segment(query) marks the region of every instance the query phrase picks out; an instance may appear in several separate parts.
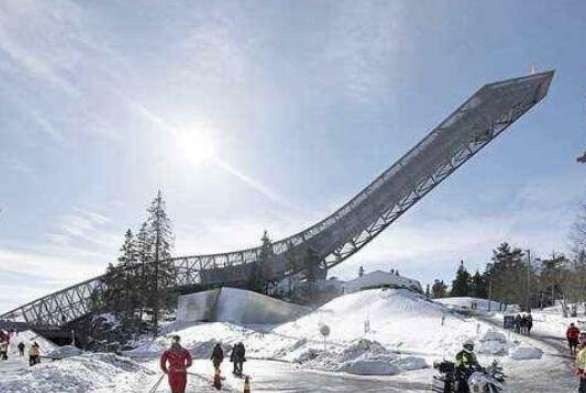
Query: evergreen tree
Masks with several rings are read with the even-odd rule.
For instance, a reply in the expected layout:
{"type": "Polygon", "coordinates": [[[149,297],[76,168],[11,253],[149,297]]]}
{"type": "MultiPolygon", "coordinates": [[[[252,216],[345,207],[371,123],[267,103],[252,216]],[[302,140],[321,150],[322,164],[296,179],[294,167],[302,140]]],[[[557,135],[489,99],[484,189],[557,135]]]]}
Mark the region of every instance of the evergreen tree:
{"type": "Polygon", "coordinates": [[[471,279],[470,292],[471,296],[484,299],[488,298],[488,291],[487,284],[485,276],[481,275],[478,269],[474,275],[473,275],[471,279]]]}
{"type": "Polygon", "coordinates": [[[488,278],[492,283],[492,292],[495,299],[505,304],[523,304],[526,293],[525,285],[519,285],[527,280],[525,278],[527,274],[526,265],[523,259],[524,254],[522,250],[518,248],[512,248],[508,243],[504,242],[499,245],[493,252],[492,263],[488,264],[486,273],[488,278]]]}
{"type": "Polygon", "coordinates": [[[109,263],[106,269],[106,273],[103,279],[104,288],[103,297],[103,303],[99,305],[96,303],[97,309],[100,306],[104,306],[107,310],[117,316],[120,316],[124,309],[124,304],[120,300],[121,295],[125,290],[124,276],[120,269],[111,263],[109,263]]]}
{"type": "Polygon", "coordinates": [[[457,271],[455,281],[454,279],[452,283],[451,296],[458,297],[464,297],[469,296],[470,292],[470,283],[471,279],[470,275],[464,266],[464,262],[461,261],[457,271]]]}
{"type": "Polygon", "coordinates": [[[150,242],[150,249],[152,252],[153,262],[146,265],[146,273],[147,285],[150,295],[147,299],[147,307],[151,309],[152,315],[152,327],[155,337],[158,333],[158,327],[160,315],[165,312],[171,310],[173,297],[168,288],[173,285],[173,281],[175,276],[173,263],[168,261],[171,256],[174,239],[170,220],[165,211],[165,203],[163,199],[162,192],[159,190],[151,205],[147,210],[148,214],[146,224],[147,237],[150,242]]]}
{"type": "Polygon", "coordinates": [[[429,284],[426,285],[425,295],[428,300],[429,298],[430,300],[431,296],[430,284],[429,284]]]}
{"type": "Polygon", "coordinates": [[[120,249],[121,254],[118,259],[118,263],[117,267],[120,272],[120,276],[124,287],[120,294],[120,303],[123,309],[121,316],[122,321],[124,326],[132,331],[136,322],[136,311],[139,307],[139,300],[138,298],[140,290],[141,279],[137,266],[138,257],[137,253],[135,240],[131,230],[129,228],[125,234],[124,242],[120,249]]]}
{"type": "Polygon", "coordinates": [[[447,289],[447,285],[445,284],[443,280],[440,280],[436,279],[433,284],[431,290],[432,297],[436,299],[438,298],[442,298],[446,297],[448,292],[447,289]]]}
{"type": "Polygon", "coordinates": [[[149,271],[150,271],[148,263],[154,261],[152,250],[152,242],[148,229],[147,223],[143,222],[136,237],[136,244],[137,262],[139,266],[137,279],[140,281],[137,284],[138,312],[138,320],[142,322],[146,311],[148,301],[146,300],[150,298],[149,271]]]}

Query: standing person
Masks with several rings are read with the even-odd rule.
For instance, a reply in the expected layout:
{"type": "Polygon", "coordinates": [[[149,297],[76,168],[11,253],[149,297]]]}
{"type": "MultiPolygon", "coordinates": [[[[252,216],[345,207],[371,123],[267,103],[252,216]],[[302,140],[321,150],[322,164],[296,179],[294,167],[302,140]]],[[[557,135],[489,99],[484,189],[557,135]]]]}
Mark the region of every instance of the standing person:
{"type": "Polygon", "coordinates": [[[519,314],[517,314],[514,320],[515,332],[519,334],[520,333],[521,323],[521,315],[519,314]]]}
{"type": "Polygon", "coordinates": [[[2,341],[0,341],[0,359],[3,360],[8,360],[8,355],[7,357],[8,351],[8,341],[4,340],[2,341]]]}
{"type": "Polygon", "coordinates": [[[586,376],[585,372],[586,366],[586,333],[583,332],[579,334],[579,348],[578,352],[576,356],[575,365],[575,373],[579,380],[579,388],[578,393],[586,393],[586,376]]]}
{"type": "Polygon", "coordinates": [[[30,350],[29,351],[29,366],[33,366],[40,363],[40,348],[37,342],[35,340],[31,346],[30,350]]]}
{"type": "Polygon", "coordinates": [[[192,358],[188,350],[187,350],[180,345],[180,337],[176,335],[172,337],[172,343],[170,349],[166,350],[161,357],[160,362],[160,367],[163,372],[168,375],[169,384],[172,393],[184,393],[185,391],[187,380],[187,370],[192,364],[192,358]],[[169,367],[166,366],[168,362],[169,367]]]}
{"type": "Polygon", "coordinates": [[[580,330],[576,327],[574,323],[571,323],[566,332],[566,336],[568,343],[569,348],[572,356],[576,354],[576,349],[577,349],[580,332],[580,330]]]}
{"type": "Polygon", "coordinates": [[[236,375],[238,370],[237,367],[237,360],[236,358],[238,350],[239,343],[238,343],[233,346],[230,356],[230,362],[234,363],[233,364],[233,374],[236,375]]]}
{"type": "Polygon", "coordinates": [[[528,322],[526,314],[522,314],[520,324],[521,331],[520,332],[521,334],[526,335],[527,333],[527,322],[528,322]]]}
{"type": "Polygon", "coordinates": [[[532,327],[533,327],[533,319],[530,310],[527,316],[527,335],[530,335],[532,327]]]}
{"type": "Polygon", "coordinates": [[[220,366],[224,358],[224,355],[223,350],[220,343],[217,343],[214,348],[210,359],[212,360],[214,368],[217,374],[220,370],[220,366]]]}
{"type": "Polygon", "coordinates": [[[239,341],[233,348],[230,360],[234,363],[233,373],[237,376],[241,377],[243,373],[243,363],[246,361],[245,356],[245,348],[243,343],[239,341]]]}
{"type": "Polygon", "coordinates": [[[19,352],[19,354],[21,357],[24,356],[25,346],[26,345],[22,342],[20,342],[17,347],[19,352]]]}

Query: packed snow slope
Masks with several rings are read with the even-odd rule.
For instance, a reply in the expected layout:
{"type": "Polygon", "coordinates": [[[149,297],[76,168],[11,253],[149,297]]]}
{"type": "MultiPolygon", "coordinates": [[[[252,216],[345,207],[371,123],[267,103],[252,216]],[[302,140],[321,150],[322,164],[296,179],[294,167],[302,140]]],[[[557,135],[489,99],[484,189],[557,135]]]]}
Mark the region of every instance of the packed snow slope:
{"type": "Polygon", "coordinates": [[[129,359],[110,354],[88,354],[54,362],[44,362],[33,367],[26,367],[24,359],[12,359],[13,363],[17,361],[23,363],[22,367],[11,372],[4,372],[0,381],[0,393],[52,393],[73,392],[77,393],[88,392],[130,392],[134,391],[133,387],[139,385],[141,380],[154,377],[155,373],[147,368],[136,363],[129,359]]]}
{"type": "Polygon", "coordinates": [[[179,333],[185,346],[205,356],[202,346],[209,347],[212,340],[220,341],[228,347],[239,341],[244,341],[249,355],[264,358],[279,358],[292,361],[310,348],[323,348],[323,337],[320,333],[320,327],[324,324],[330,327],[330,334],[327,338],[328,350],[342,350],[361,338],[378,342],[391,351],[412,352],[428,355],[441,356],[446,352],[455,353],[460,347],[463,339],[477,335],[477,325],[475,321],[466,321],[443,306],[430,301],[420,294],[404,289],[373,289],[358,292],[339,297],[295,321],[276,326],[263,325],[241,326],[229,323],[202,323],[174,331],[170,330],[168,336],[159,338],[155,341],[142,343],[131,353],[135,355],[159,352],[170,345],[169,335],[179,333]]]}
{"type": "Polygon", "coordinates": [[[282,335],[294,337],[303,337],[315,340],[322,340],[318,327],[323,324],[329,325],[331,333],[327,340],[340,343],[346,343],[362,337],[377,341],[389,348],[398,350],[415,351],[428,354],[434,353],[439,354],[457,349],[462,341],[462,336],[475,336],[477,324],[464,321],[460,316],[452,314],[443,306],[430,301],[420,294],[404,289],[373,289],[354,293],[334,299],[312,313],[297,320],[277,327],[274,332],[282,335]]]}

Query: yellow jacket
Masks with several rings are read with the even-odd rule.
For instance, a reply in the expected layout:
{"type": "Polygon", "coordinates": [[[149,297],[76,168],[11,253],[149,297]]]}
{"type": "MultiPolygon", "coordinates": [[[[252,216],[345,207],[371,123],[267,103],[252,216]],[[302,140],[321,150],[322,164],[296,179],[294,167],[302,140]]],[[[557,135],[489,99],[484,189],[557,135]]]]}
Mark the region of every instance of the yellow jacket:
{"type": "Polygon", "coordinates": [[[582,347],[578,352],[576,356],[575,363],[576,368],[582,370],[586,369],[586,347],[582,347]]]}

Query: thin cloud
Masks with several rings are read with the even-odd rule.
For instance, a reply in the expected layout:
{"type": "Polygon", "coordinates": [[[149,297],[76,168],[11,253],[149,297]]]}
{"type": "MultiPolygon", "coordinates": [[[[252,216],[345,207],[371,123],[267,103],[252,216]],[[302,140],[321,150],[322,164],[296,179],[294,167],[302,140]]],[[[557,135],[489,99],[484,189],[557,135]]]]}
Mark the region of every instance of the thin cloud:
{"type": "Polygon", "coordinates": [[[23,161],[19,159],[13,157],[9,158],[5,157],[0,160],[0,167],[5,168],[3,169],[9,170],[23,174],[28,175],[33,175],[36,171],[32,167],[28,165],[23,161]]]}
{"type": "MultiPolygon", "coordinates": [[[[257,180],[237,169],[229,163],[219,157],[213,156],[211,162],[229,174],[235,177],[248,186],[261,194],[271,201],[278,204],[291,209],[301,210],[290,202],[284,197],[271,189],[257,180]]],[[[174,138],[178,138],[178,127],[175,127],[161,117],[155,114],[143,105],[126,97],[130,105],[145,119],[158,128],[166,132],[171,134],[174,138]]]]}

